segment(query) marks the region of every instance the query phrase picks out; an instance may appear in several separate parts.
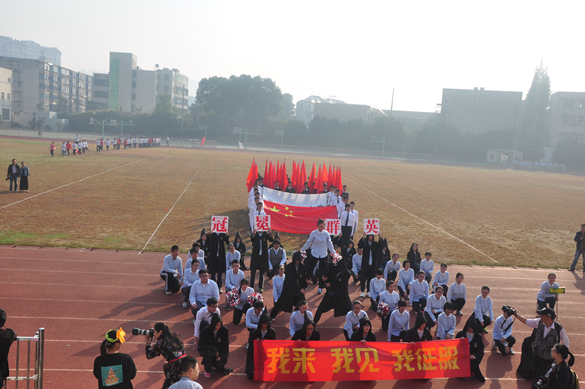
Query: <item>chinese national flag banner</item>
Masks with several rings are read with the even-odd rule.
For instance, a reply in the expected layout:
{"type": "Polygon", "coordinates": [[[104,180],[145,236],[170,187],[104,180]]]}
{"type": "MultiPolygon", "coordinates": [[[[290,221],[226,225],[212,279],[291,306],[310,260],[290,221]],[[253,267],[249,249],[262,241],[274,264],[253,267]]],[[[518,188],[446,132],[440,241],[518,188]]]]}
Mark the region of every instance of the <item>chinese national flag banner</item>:
{"type": "Polygon", "coordinates": [[[466,338],[461,339],[429,341],[416,343],[374,342],[316,341],[302,341],[258,340],[254,341],[254,377],[256,381],[290,381],[305,382],[328,381],[364,381],[410,379],[422,379],[446,377],[470,377],[469,346],[466,338]]]}
{"type": "Polygon", "coordinates": [[[211,231],[213,233],[228,233],[229,219],[229,217],[225,216],[212,216],[211,221],[212,226],[211,231]]]}
{"type": "Polygon", "coordinates": [[[271,217],[271,226],[273,230],[285,232],[305,234],[309,234],[317,228],[317,221],[320,219],[332,219],[337,218],[337,210],[335,206],[321,207],[303,207],[280,204],[265,200],[264,203],[264,212],[271,217]]]}

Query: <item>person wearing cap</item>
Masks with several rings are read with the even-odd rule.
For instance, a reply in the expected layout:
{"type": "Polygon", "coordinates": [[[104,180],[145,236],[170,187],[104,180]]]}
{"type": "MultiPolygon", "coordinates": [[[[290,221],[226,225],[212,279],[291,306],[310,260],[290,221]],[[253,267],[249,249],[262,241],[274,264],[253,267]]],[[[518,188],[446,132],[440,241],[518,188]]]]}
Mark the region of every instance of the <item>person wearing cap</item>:
{"type": "Polygon", "coordinates": [[[533,359],[533,363],[536,381],[545,374],[550,367],[554,359],[551,353],[552,348],[559,342],[569,348],[569,339],[565,330],[562,325],[555,321],[556,315],[553,309],[546,307],[535,312],[540,316],[534,319],[527,319],[515,312],[515,317],[521,322],[531,328],[535,328],[534,339],[532,343],[533,359]]]}
{"type": "Polygon", "coordinates": [[[95,358],[94,363],[93,373],[98,381],[99,389],[114,387],[117,389],[132,389],[133,387],[131,380],[135,378],[137,370],[133,360],[130,355],[119,352],[121,344],[125,342],[125,333],[121,328],[117,330],[115,329],[110,330],[105,334],[105,338],[100,347],[100,356],[95,358]]]}
{"type": "Polygon", "coordinates": [[[503,314],[498,317],[494,322],[493,335],[492,349],[498,349],[502,355],[514,355],[515,353],[512,348],[516,342],[516,340],[512,335],[514,319],[509,307],[503,306],[502,308],[503,314]]]}

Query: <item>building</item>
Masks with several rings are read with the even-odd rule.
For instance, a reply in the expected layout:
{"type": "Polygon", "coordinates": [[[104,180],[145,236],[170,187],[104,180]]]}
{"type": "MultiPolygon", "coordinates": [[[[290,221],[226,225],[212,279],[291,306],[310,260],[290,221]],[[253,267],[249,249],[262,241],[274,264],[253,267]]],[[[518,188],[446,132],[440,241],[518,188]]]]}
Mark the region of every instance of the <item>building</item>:
{"type": "Polygon", "coordinates": [[[548,145],[554,147],[559,141],[568,139],[580,143],[585,143],[585,92],[556,92],[551,95],[550,107],[548,111],[549,123],[549,136],[548,145]]]}
{"type": "Polygon", "coordinates": [[[12,69],[12,122],[24,127],[29,127],[30,121],[34,120],[34,112],[39,111],[52,111],[85,112],[87,102],[92,93],[93,77],[47,62],[37,60],[0,57],[0,66],[12,69]]]}
{"type": "Polygon", "coordinates": [[[384,110],[385,114],[390,117],[391,116],[398,120],[403,125],[403,129],[407,132],[411,132],[417,129],[419,129],[428,124],[437,123],[440,121],[440,113],[436,112],[405,111],[388,110],[384,110]]]}
{"type": "MultiPolygon", "coordinates": [[[[150,111],[154,109],[159,96],[169,95],[173,104],[181,111],[188,109],[188,77],[180,73],[179,69],[159,69],[157,64],[154,70],[145,70],[137,66],[137,57],[131,53],[110,52],[110,65],[108,77],[108,97],[102,87],[94,92],[94,98],[99,98],[100,104],[104,104],[107,97],[110,109],[116,109],[120,107],[125,112],[150,111]]],[[[100,74],[100,84],[105,82],[105,75],[100,74]]]]}
{"type": "Polygon", "coordinates": [[[93,106],[93,110],[109,110],[109,75],[106,73],[93,73],[93,92],[91,102],[93,106]]]}
{"type": "Polygon", "coordinates": [[[353,120],[361,120],[365,123],[371,123],[377,117],[386,115],[383,111],[366,105],[348,104],[340,100],[330,99],[324,99],[318,96],[313,95],[303,100],[298,101],[296,105],[296,116],[297,120],[303,121],[307,127],[308,127],[313,118],[317,116],[328,119],[336,119],[342,122],[353,120]]]}
{"type": "Polygon", "coordinates": [[[20,41],[4,36],[0,36],[0,57],[41,60],[47,62],[60,66],[61,64],[61,51],[56,48],[45,47],[38,44],[33,41],[20,41]]]}
{"type": "Polygon", "coordinates": [[[12,109],[11,105],[13,92],[12,91],[12,70],[4,67],[0,67],[0,125],[3,122],[10,122],[12,117],[11,113],[12,109]]]}
{"type": "Polygon", "coordinates": [[[522,92],[494,91],[489,91],[482,88],[474,88],[473,90],[453,89],[443,89],[441,109],[441,124],[469,134],[482,134],[494,130],[513,130],[518,127],[522,102],[522,92]]]}

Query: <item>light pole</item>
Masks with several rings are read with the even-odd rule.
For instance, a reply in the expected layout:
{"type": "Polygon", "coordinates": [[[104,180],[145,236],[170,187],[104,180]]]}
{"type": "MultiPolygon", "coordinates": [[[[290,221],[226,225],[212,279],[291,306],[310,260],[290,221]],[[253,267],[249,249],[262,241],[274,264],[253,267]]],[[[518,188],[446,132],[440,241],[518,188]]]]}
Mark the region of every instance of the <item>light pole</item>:
{"type": "Polygon", "coordinates": [[[105,120],[99,121],[94,120],[96,119],[90,118],[90,125],[96,124],[102,126],[102,140],[104,137],[104,130],[105,126],[114,126],[116,125],[116,121],[112,119],[109,122],[105,120]]]}
{"type": "Polygon", "coordinates": [[[382,156],[384,156],[385,146],[385,138],[381,138],[379,139],[373,136],[372,137],[372,142],[375,143],[382,143],[382,156]]]}
{"type": "Polygon", "coordinates": [[[259,135],[258,129],[252,130],[245,130],[241,128],[237,127],[235,127],[234,130],[235,133],[244,134],[245,136],[245,149],[247,149],[247,136],[250,135],[259,135]]]}
{"type": "Polygon", "coordinates": [[[233,127],[233,131],[234,133],[238,133],[239,135],[239,141],[241,144],[241,139],[242,129],[239,127],[233,127]]]}
{"type": "Polygon", "coordinates": [[[280,148],[280,152],[282,152],[283,139],[283,135],[285,131],[283,130],[275,130],[275,133],[276,135],[281,137],[280,148]]]}
{"type": "MultiPolygon", "coordinates": [[[[121,137],[123,137],[123,128],[125,125],[128,126],[133,126],[133,121],[131,120],[127,122],[121,121],[116,124],[119,124],[121,128],[121,137]]],[[[115,119],[114,122],[116,122],[115,119]]]]}

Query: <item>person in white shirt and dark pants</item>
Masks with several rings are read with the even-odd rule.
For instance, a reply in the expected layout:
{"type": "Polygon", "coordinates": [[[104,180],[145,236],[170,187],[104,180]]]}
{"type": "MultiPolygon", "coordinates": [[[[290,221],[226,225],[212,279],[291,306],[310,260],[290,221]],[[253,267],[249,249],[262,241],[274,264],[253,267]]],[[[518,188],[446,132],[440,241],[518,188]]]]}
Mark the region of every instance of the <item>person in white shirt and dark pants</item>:
{"type": "Polygon", "coordinates": [[[180,288],[180,283],[182,279],[183,275],[182,259],[178,256],[179,254],[179,247],[175,244],[171,249],[171,254],[166,256],[165,256],[162,268],[160,272],[160,276],[165,282],[165,291],[167,295],[170,295],[179,292],[180,288]]]}

